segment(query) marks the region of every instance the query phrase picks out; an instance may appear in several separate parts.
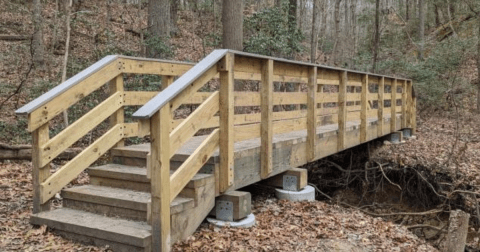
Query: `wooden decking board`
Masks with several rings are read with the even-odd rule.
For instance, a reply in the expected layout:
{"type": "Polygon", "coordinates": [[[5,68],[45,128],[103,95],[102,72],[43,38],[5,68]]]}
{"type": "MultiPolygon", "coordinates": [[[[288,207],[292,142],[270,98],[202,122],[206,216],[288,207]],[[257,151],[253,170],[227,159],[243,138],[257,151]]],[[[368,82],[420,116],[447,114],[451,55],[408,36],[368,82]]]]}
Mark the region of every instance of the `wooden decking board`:
{"type": "Polygon", "coordinates": [[[138,247],[144,247],[149,246],[151,237],[150,231],[151,227],[145,222],[140,222],[108,217],[91,213],[65,208],[62,208],[44,212],[32,215],[30,220],[33,225],[46,225],[52,228],[64,231],[111,241],[138,247]]]}
{"type": "MultiPolygon", "coordinates": [[[[83,185],[62,190],[62,197],[68,199],[111,206],[147,212],[147,203],[149,203],[151,198],[150,193],[110,187],[91,185],[83,185]]],[[[174,199],[170,205],[172,213],[178,213],[189,207],[194,207],[194,199],[190,198],[186,198],[179,196],[174,199]]]]}
{"type": "MultiPolygon", "coordinates": [[[[150,179],[147,178],[146,173],[147,173],[146,169],[141,167],[137,167],[115,164],[101,165],[103,166],[92,167],[88,169],[88,172],[91,177],[99,177],[112,179],[123,180],[127,182],[125,183],[131,182],[150,183],[150,179]]],[[[213,176],[209,174],[197,173],[189,182],[186,186],[186,188],[196,188],[205,185],[207,179],[213,176]]],[[[171,170],[171,174],[175,171],[171,170]]]]}

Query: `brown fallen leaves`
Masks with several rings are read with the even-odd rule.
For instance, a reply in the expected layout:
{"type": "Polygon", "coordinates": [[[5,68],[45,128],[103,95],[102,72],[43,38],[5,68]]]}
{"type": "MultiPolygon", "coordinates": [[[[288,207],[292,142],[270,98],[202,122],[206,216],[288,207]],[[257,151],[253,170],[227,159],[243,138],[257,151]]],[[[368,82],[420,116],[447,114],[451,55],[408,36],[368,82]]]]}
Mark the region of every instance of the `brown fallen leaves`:
{"type": "Polygon", "coordinates": [[[174,245],[174,251],[215,251],[219,250],[230,251],[329,251],[333,249],[341,251],[435,251],[437,250],[418,238],[405,228],[383,220],[379,218],[374,218],[357,211],[321,202],[298,202],[278,201],[274,199],[260,199],[255,202],[253,211],[256,217],[256,226],[250,229],[218,228],[205,224],[191,237],[186,241],[174,245]]]}

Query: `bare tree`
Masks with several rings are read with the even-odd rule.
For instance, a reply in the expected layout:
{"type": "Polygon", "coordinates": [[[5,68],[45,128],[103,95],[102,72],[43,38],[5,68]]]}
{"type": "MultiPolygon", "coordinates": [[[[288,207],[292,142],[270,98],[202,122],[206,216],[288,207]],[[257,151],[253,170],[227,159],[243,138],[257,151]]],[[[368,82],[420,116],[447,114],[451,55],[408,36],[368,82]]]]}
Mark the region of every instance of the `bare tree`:
{"type": "Polygon", "coordinates": [[[43,30],[43,26],[42,9],[41,0],[33,0],[33,18],[34,32],[32,38],[33,61],[36,68],[44,68],[44,53],[43,30]]]}
{"type": "Polygon", "coordinates": [[[226,49],[243,50],[243,1],[223,1],[222,12],[223,34],[223,47],[226,49]]]}
{"type": "Polygon", "coordinates": [[[318,28],[317,24],[318,22],[317,20],[320,13],[320,1],[318,0],[313,0],[312,20],[312,26],[311,45],[311,62],[314,63],[316,62],[317,49],[318,45],[318,28]]]}
{"type": "Polygon", "coordinates": [[[377,69],[377,62],[378,54],[380,39],[380,0],[376,0],[375,11],[375,32],[373,52],[373,61],[372,72],[375,73],[376,73],[377,69]]]}
{"type": "MultiPolygon", "coordinates": [[[[166,41],[170,34],[171,29],[170,6],[170,0],[148,0],[148,30],[149,36],[156,36],[160,37],[166,41]]],[[[155,53],[150,48],[148,51],[150,57],[153,57],[155,53]]]]}
{"type": "Polygon", "coordinates": [[[419,0],[418,4],[419,14],[419,47],[418,58],[421,60],[425,59],[424,58],[424,45],[425,25],[425,15],[424,0],[419,0]]]}
{"type": "Polygon", "coordinates": [[[335,36],[333,62],[335,66],[338,66],[339,64],[338,60],[340,55],[339,49],[339,45],[340,25],[340,5],[342,0],[336,0],[335,5],[334,17],[335,19],[335,36]]]}

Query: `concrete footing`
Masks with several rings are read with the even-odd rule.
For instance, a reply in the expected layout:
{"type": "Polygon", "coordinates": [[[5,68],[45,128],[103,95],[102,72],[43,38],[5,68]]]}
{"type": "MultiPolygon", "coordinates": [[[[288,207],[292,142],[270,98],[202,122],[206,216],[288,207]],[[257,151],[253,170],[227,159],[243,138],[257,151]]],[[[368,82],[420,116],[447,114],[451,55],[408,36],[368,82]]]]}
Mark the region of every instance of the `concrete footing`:
{"type": "Polygon", "coordinates": [[[305,188],[299,191],[291,191],[280,189],[277,188],[275,192],[277,198],[281,200],[282,199],[284,199],[292,201],[314,201],[315,199],[315,189],[311,186],[307,185],[305,188]]]}
{"type": "Polygon", "coordinates": [[[212,218],[207,218],[207,221],[212,224],[218,227],[223,227],[242,228],[249,228],[255,225],[255,218],[254,214],[251,213],[245,218],[241,220],[235,221],[225,221],[219,220],[212,218]]]}

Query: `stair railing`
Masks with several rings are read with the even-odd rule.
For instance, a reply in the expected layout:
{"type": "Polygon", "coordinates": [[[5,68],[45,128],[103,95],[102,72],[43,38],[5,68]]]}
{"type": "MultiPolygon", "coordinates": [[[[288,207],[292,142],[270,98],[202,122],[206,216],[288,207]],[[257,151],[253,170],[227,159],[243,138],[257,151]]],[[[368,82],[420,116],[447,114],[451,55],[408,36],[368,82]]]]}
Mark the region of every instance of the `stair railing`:
{"type": "Polygon", "coordinates": [[[124,107],[142,105],[159,92],[140,92],[124,90],[124,74],[149,74],[167,76],[176,76],[181,75],[192,67],[192,64],[169,61],[148,59],[120,56],[107,56],[101,60],[17,110],[17,115],[28,115],[28,131],[32,132],[33,140],[33,154],[32,158],[33,168],[33,213],[49,210],[49,200],[65,186],[73,180],[83,171],[114,146],[122,146],[125,138],[133,137],[138,135],[138,123],[125,123],[124,116],[124,107]],[[109,97],[57,134],[50,138],[51,133],[49,129],[52,119],[96,90],[102,87],[107,82],[109,86],[109,97]],[[60,154],[107,119],[110,119],[109,129],[102,135],[71,160],[51,174],[50,163],[60,154]]]}
{"type": "Polygon", "coordinates": [[[220,159],[217,181],[219,185],[216,194],[241,187],[241,183],[235,184],[234,169],[234,143],[260,137],[261,143],[261,174],[252,174],[253,180],[261,180],[273,175],[273,135],[307,129],[306,144],[291,165],[298,165],[321,158],[400,129],[409,127],[415,130],[415,99],[411,80],[394,78],[378,75],[268,57],[229,50],[215,50],[133,114],[133,117],[139,119],[139,132],[141,136],[151,134],[151,152],[147,162],[147,167],[151,183],[152,202],[149,208],[149,219],[152,226],[152,249],[158,251],[168,251],[170,247],[170,203],[200,169],[218,147],[220,159]],[[200,130],[209,128],[213,129],[194,152],[174,173],[170,176],[170,160],[177,151],[183,145],[200,130]],[[317,126],[331,124],[337,127],[337,142],[329,146],[318,145],[317,126]],[[173,112],[183,103],[199,104],[198,108],[185,119],[172,121],[173,112]],[[234,91],[235,80],[259,81],[259,91],[234,91]],[[293,82],[305,86],[304,90],[298,85],[295,92],[280,92],[274,88],[274,82],[293,82]],[[212,92],[197,92],[202,86],[218,76],[220,80],[219,90],[212,92]],[[355,144],[350,141],[353,137],[347,134],[348,128],[355,127],[346,122],[358,120],[360,134],[355,139],[355,144]],[[249,107],[257,107],[249,111],[258,113],[236,113],[234,108],[249,107]],[[378,126],[376,132],[372,132],[371,121],[372,116],[378,126]],[[296,110],[284,111],[282,106],[294,106],[296,110]],[[384,87],[390,87],[386,93],[384,87]],[[397,123],[397,116],[402,121],[397,123]]]}

